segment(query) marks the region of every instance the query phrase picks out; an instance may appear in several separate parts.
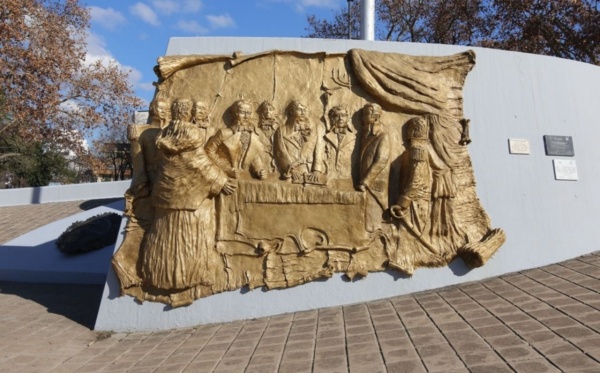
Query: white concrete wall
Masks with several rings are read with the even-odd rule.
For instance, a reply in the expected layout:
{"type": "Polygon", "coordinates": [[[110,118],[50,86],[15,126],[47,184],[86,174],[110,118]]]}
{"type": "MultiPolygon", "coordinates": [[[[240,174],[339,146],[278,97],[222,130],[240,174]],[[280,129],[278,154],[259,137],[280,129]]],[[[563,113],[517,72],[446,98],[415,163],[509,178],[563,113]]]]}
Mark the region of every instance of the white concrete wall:
{"type": "Polygon", "coordinates": [[[10,206],[57,202],[73,201],[110,198],[118,198],[123,197],[125,192],[131,183],[131,180],[123,181],[75,184],[56,186],[52,186],[25,188],[6,189],[0,190],[0,207],[5,206],[10,206]]]}
{"type": "MultiPolygon", "coordinates": [[[[344,282],[340,276],[284,290],[265,292],[259,289],[248,293],[234,291],[199,300],[189,307],[169,311],[161,304],[145,303],[139,306],[131,297],[117,298],[118,286],[112,271],[109,276],[96,326],[100,330],[143,330],[160,329],[251,318],[308,309],[361,302],[477,280],[561,261],[598,250],[600,246],[596,230],[600,208],[600,197],[597,192],[600,186],[600,130],[597,124],[600,117],[600,67],[556,58],[478,48],[473,48],[477,55],[477,65],[468,76],[464,90],[465,116],[471,119],[471,137],[474,141],[469,147],[475,170],[478,194],[495,227],[504,228],[508,241],[484,267],[469,271],[459,259],[446,268],[417,270],[413,278],[408,279],[385,273],[370,274],[366,279],[352,283],[344,282]],[[552,158],[544,154],[543,135],[564,135],[573,137],[575,156],[577,162],[579,181],[558,181],[554,179],[552,158]],[[509,155],[508,138],[524,138],[530,141],[531,155],[509,155]]],[[[288,50],[342,52],[355,48],[419,55],[447,55],[465,51],[466,47],[422,44],[304,39],[232,38],[172,38],[166,54],[230,54],[234,51],[243,51],[247,54],[274,49],[288,50]]]]}

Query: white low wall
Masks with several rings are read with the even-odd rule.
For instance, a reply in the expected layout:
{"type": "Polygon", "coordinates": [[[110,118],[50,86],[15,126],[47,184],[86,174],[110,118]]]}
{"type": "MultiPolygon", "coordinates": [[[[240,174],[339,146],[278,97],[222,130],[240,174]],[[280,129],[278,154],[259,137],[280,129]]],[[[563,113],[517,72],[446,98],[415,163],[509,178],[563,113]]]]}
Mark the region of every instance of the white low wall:
{"type": "Polygon", "coordinates": [[[56,186],[7,189],[0,190],[0,207],[5,206],[10,206],[57,202],[88,200],[94,199],[117,198],[123,197],[125,192],[131,183],[131,180],[95,183],[75,184],[56,186]]]}
{"type": "MultiPolygon", "coordinates": [[[[118,298],[118,287],[114,273],[110,271],[96,325],[97,330],[152,330],[259,317],[301,310],[367,301],[481,279],[561,261],[600,249],[596,233],[597,215],[600,210],[600,196],[597,192],[600,182],[600,130],[597,124],[600,113],[600,67],[556,58],[478,48],[473,48],[477,55],[477,65],[468,76],[464,91],[464,105],[466,117],[471,119],[471,135],[473,142],[469,147],[478,184],[478,194],[495,227],[504,228],[508,241],[484,267],[469,271],[459,259],[446,268],[417,270],[413,278],[405,278],[386,273],[370,274],[366,279],[355,282],[344,282],[340,275],[326,281],[317,281],[290,289],[265,292],[259,289],[251,292],[233,291],[199,300],[189,307],[169,311],[163,304],[150,303],[136,304],[131,297],[118,298]],[[554,179],[552,160],[559,158],[544,155],[543,135],[572,135],[576,156],[568,159],[577,161],[579,181],[558,181],[554,179]],[[508,138],[529,139],[531,155],[510,155],[508,149],[508,138]]],[[[355,48],[419,55],[447,55],[465,51],[466,47],[422,44],[304,39],[232,38],[172,38],[166,54],[230,54],[234,51],[242,51],[247,54],[274,49],[286,50],[342,52],[355,48]]]]}

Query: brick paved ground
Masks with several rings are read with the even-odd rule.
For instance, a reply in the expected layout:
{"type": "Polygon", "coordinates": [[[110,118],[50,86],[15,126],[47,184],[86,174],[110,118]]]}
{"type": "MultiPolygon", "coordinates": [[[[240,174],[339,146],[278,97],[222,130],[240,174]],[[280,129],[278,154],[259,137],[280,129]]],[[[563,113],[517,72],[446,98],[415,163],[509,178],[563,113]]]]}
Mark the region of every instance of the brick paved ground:
{"type": "MultiPolygon", "coordinates": [[[[600,372],[600,252],[562,263],[479,282],[368,303],[303,312],[267,318],[151,333],[99,333],[92,331],[102,291],[102,286],[0,283],[0,372],[282,372],[486,372],[600,372]]],[[[0,244],[54,220],[109,202],[105,200],[11,207],[0,207],[0,244]]]]}
{"type": "Polygon", "coordinates": [[[4,243],[20,236],[30,231],[60,219],[103,205],[111,203],[120,199],[108,199],[85,201],[77,201],[37,204],[22,206],[6,206],[0,207],[0,244],[4,243]]]}
{"type": "Polygon", "coordinates": [[[96,314],[102,289],[97,286],[53,285],[0,283],[0,370],[8,372],[176,372],[370,372],[600,372],[600,252],[562,263],[479,282],[362,304],[330,308],[266,318],[152,333],[98,333],[90,330],[96,314]]]}

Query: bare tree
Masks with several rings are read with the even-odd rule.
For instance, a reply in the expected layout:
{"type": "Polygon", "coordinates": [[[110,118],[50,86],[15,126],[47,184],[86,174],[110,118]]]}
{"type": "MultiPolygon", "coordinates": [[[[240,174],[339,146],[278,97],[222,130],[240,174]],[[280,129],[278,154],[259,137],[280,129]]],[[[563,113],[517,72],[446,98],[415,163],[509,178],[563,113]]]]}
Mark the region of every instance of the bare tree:
{"type": "MultiPolygon", "coordinates": [[[[505,0],[495,0],[489,16],[496,19],[489,35],[481,40],[481,45],[504,49],[549,55],[597,64],[600,62],[600,1],[596,0],[523,0],[519,1],[505,0]]],[[[488,23],[492,26],[492,19],[487,19],[488,23]]]]}
{"type": "MultiPolygon", "coordinates": [[[[600,64],[600,0],[378,0],[376,4],[378,38],[384,40],[482,46],[562,57],[596,64],[600,64]]],[[[348,23],[343,10],[334,14],[333,20],[318,19],[314,16],[308,16],[308,37],[333,38],[346,38],[348,23]]],[[[359,9],[356,4],[352,9],[352,18],[356,24],[359,20],[359,9]]]]}
{"type": "Polygon", "coordinates": [[[115,63],[107,63],[86,61],[86,38],[89,27],[89,11],[76,0],[3,0],[0,4],[0,99],[0,135],[5,136],[9,134],[28,141],[55,145],[75,151],[81,150],[81,142],[73,140],[72,134],[77,132],[85,136],[100,128],[120,127],[124,129],[134,108],[139,107],[141,102],[134,94],[127,80],[128,72],[123,70],[115,63]]]}
{"type": "Polygon", "coordinates": [[[307,21],[310,25],[306,29],[309,33],[306,37],[313,38],[322,38],[347,39],[350,32],[352,34],[352,38],[358,38],[358,34],[360,29],[360,1],[357,0],[349,3],[350,9],[347,8],[333,13],[334,20],[332,21],[318,19],[313,15],[308,16],[307,21]]]}
{"type": "Polygon", "coordinates": [[[114,127],[109,131],[104,133],[99,139],[94,142],[94,148],[92,152],[96,159],[96,170],[110,170],[112,180],[124,180],[130,178],[133,171],[131,150],[131,146],[126,134],[126,129],[114,127]]]}

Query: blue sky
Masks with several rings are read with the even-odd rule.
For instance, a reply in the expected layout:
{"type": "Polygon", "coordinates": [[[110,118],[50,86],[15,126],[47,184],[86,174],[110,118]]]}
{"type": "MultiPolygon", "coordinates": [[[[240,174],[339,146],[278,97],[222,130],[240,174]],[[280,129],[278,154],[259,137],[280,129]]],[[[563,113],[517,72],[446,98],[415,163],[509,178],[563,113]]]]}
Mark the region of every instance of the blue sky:
{"type": "Polygon", "coordinates": [[[320,18],[332,18],[333,12],[347,7],[347,0],[146,0],[142,1],[110,0],[88,0],[84,2],[89,9],[92,17],[91,28],[88,37],[88,59],[116,60],[123,68],[132,70],[130,80],[134,87],[136,94],[147,103],[151,100],[154,92],[153,82],[156,78],[152,70],[158,56],[164,55],[170,37],[192,36],[300,37],[306,34],[307,15],[314,14],[320,18]]]}

